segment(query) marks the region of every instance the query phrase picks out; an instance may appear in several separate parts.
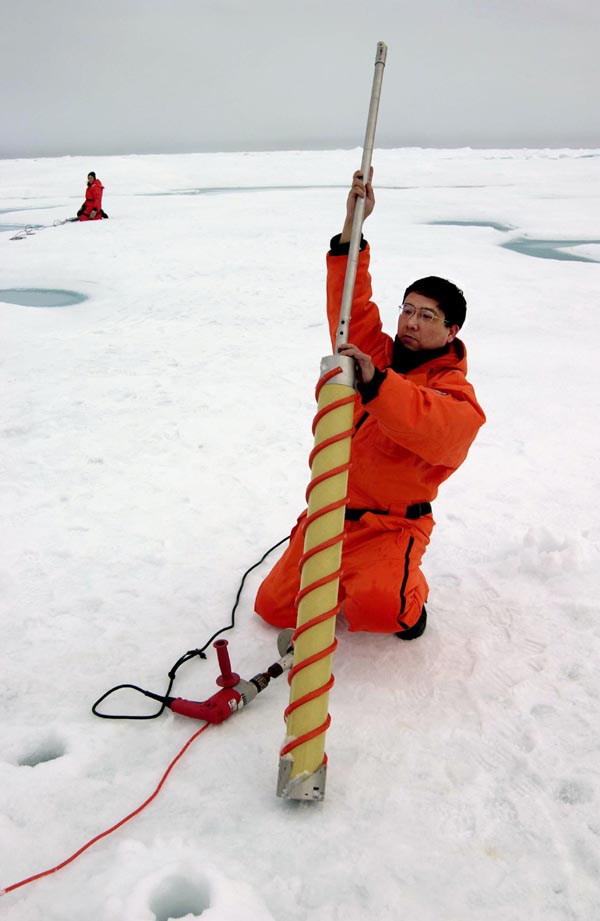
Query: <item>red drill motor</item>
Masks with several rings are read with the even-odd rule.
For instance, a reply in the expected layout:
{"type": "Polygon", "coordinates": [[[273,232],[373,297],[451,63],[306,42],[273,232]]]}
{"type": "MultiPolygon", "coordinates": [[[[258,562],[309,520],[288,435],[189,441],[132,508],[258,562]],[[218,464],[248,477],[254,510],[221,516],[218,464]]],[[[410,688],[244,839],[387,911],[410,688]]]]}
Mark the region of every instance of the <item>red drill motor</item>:
{"type": "Polygon", "coordinates": [[[165,697],[146,691],[142,692],[147,696],[163,703],[175,712],[185,716],[215,724],[221,723],[234,713],[250,703],[260,692],[266,688],[272,678],[276,678],[292,666],[293,661],[292,628],[281,632],[278,637],[278,650],[281,658],[264,672],[259,673],[249,680],[242,679],[238,674],[232,671],[228,650],[228,641],[223,638],[212,643],[216,650],[221,673],[215,681],[222,688],[206,701],[192,701],[181,698],[165,697]]]}

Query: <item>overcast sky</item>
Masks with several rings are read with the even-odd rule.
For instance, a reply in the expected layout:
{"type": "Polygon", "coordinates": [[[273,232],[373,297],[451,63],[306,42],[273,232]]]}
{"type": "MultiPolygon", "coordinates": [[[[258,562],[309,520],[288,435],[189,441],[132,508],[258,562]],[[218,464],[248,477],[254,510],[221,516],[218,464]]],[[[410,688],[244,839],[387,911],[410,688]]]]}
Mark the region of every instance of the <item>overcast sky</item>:
{"type": "Polygon", "coordinates": [[[385,41],[388,51],[375,146],[498,147],[600,147],[600,0],[249,0],[3,0],[0,33],[0,157],[21,157],[92,154],[352,147],[362,146],[377,42],[385,41]]]}

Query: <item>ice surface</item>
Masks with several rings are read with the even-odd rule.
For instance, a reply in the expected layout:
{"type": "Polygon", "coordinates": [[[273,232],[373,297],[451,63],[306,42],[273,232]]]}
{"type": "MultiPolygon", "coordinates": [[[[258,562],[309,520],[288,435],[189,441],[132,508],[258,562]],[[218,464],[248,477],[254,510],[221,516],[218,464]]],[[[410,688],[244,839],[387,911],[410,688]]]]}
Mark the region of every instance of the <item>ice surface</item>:
{"type": "MultiPolygon", "coordinates": [[[[165,921],[172,916],[215,921],[521,921],[593,921],[600,909],[599,643],[598,413],[600,401],[598,263],[534,258],[502,247],[506,236],[567,241],[596,260],[599,232],[599,151],[409,150],[374,152],[377,210],[364,229],[372,245],[375,298],[391,331],[405,284],[425,274],[442,274],[461,284],[470,305],[464,332],[471,377],[489,419],[462,469],[444,486],[434,509],[437,528],[424,565],[431,588],[428,631],[414,643],[338,630],[326,798],[322,804],[283,802],[274,795],[288,692],[284,677],[272,683],[248,708],[195,740],[148,809],[60,872],[0,898],[5,921],[165,921]]],[[[18,223],[20,210],[43,228],[18,243],[1,236],[3,287],[73,290],[88,297],[85,304],[48,311],[1,303],[2,552],[0,567],[3,744],[0,759],[0,887],[55,865],[141,804],[198,725],[170,713],[153,722],[98,721],[89,710],[107,688],[126,681],[162,693],[171,664],[227,623],[242,573],[287,532],[303,505],[320,359],[330,351],[324,315],[324,252],[341,226],[348,179],[360,162],[360,151],[72,158],[0,161],[0,189],[6,223],[18,223]],[[108,221],[50,226],[77,211],[90,167],[103,180],[108,221]]],[[[254,593],[269,563],[250,574],[229,640],[232,667],[247,679],[277,658],[276,635],[252,614],[254,593]]],[[[215,691],[216,656],[182,667],[174,693],[202,700],[215,691]]],[[[114,708],[150,705],[129,697],[110,701],[114,708]]]]}

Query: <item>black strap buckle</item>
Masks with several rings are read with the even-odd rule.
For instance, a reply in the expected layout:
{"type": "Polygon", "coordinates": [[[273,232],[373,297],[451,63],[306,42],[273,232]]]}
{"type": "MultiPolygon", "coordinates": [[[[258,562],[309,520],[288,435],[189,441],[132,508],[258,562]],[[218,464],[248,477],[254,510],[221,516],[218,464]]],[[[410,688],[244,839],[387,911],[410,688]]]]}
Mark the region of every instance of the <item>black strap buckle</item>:
{"type": "MultiPolygon", "coordinates": [[[[408,506],[403,516],[410,520],[415,520],[426,515],[431,514],[432,510],[432,506],[428,501],[421,503],[416,503],[408,506]]],[[[369,509],[363,508],[346,508],[345,513],[345,519],[351,521],[358,521],[364,514],[368,513],[380,515],[388,515],[390,511],[384,510],[369,509]]]]}
{"type": "Polygon", "coordinates": [[[414,520],[432,513],[432,506],[428,501],[423,503],[417,503],[410,506],[406,509],[405,517],[409,519],[414,520]]]}

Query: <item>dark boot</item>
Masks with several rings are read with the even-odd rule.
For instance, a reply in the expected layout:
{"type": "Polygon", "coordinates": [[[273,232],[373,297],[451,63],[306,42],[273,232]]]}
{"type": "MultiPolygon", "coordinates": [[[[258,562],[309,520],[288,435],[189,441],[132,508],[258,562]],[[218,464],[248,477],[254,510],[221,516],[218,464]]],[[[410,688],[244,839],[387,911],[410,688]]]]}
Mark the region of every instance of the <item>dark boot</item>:
{"type": "Polygon", "coordinates": [[[423,606],[421,614],[416,623],[411,627],[402,631],[395,633],[395,636],[402,640],[412,640],[421,636],[424,632],[426,628],[427,618],[427,612],[425,606],[423,606]]]}

